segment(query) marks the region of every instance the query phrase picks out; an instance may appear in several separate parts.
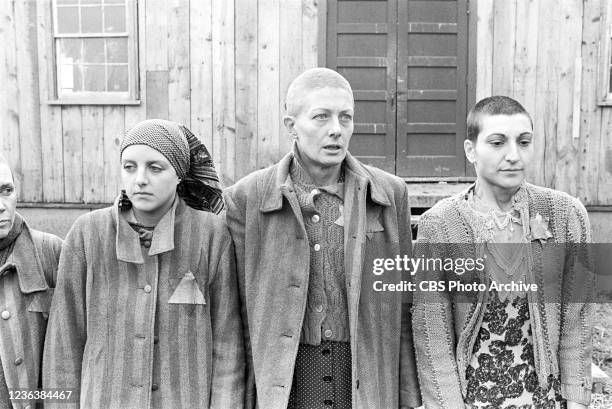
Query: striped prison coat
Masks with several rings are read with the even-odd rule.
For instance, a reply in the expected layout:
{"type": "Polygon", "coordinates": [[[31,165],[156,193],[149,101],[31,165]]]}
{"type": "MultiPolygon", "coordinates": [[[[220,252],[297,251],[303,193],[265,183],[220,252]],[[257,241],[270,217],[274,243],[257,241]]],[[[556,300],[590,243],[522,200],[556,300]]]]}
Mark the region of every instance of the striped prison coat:
{"type": "MultiPolygon", "coordinates": [[[[8,389],[37,390],[40,386],[40,373],[48,314],[51,303],[62,241],[59,237],[32,229],[24,222],[24,228],[15,241],[12,253],[0,268],[0,356],[3,372],[0,376],[8,389]]],[[[34,400],[12,401],[12,407],[16,409],[36,407],[34,400]]],[[[5,403],[10,408],[7,397],[0,395],[0,408],[5,408],[5,403]]]]}
{"type": "Polygon", "coordinates": [[[69,232],[63,247],[45,347],[43,384],[51,388],[73,388],[80,392],[80,408],[173,408],[242,408],[244,392],[244,355],[235,272],[233,244],[222,218],[213,214],[192,209],[177,197],[173,207],[157,224],[150,242],[141,245],[138,235],[125,220],[133,217],[131,212],[119,212],[116,205],[80,217],[69,232]]]}
{"type": "MultiPolygon", "coordinates": [[[[225,191],[228,225],[236,246],[238,278],[244,318],[248,370],[247,391],[247,406],[269,409],[287,409],[308,295],[310,264],[310,246],[299,203],[289,173],[294,153],[290,153],[274,166],[252,173],[225,191]]],[[[400,292],[378,292],[374,290],[375,281],[381,284],[399,283],[404,276],[396,269],[377,276],[373,272],[374,259],[411,256],[411,233],[407,186],[401,179],[375,168],[363,165],[348,153],[345,160],[344,215],[344,268],[346,276],[349,332],[352,361],[352,406],[358,409],[383,409],[420,406],[411,324],[410,307],[400,292]]]]}

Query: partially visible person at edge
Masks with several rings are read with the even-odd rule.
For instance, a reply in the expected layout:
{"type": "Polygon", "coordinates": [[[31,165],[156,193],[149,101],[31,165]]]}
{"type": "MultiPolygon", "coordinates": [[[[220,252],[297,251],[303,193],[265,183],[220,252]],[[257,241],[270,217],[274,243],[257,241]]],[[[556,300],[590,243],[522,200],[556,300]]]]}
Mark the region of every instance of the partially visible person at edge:
{"type": "MultiPolygon", "coordinates": [[[[416,294],[412,325],[423,330],[414,332],[420,384],[426,408],[560,408],[586,408],[591,399],[591,328],[589,324],[589,305],[577,295],[587,283],[571,257],[545,258],[541,243],[587,243],[592,241],[587,211],[578,200],[562,192],[525,183],[525,174],[534,155],[534,144],[543,142],[533,132],[532,118],[519,102],[505,96],[493,96],[480,101],[471,109],[467,121],[467,139],[464,144],[467,159],[475,166],[477,182],[457,195],[440,201],[420,218],[415,255],[442,259],[458,257],[450,247],[439,243],[482,243],[483,254],[477,254],[473,245],[470,257],[485,257],[482,282],[504,284],[513,282],[538,283],[549,281],[547,289],[555,289],[554,297],[544,298],[544,291],[481,291],[469,302],[457,302],[459,294],[446,291],[416,294]],[[550,275],[549,267],[558,261],[559,267],[550,275]]],[[[428,272],[425,280],[444,280],[444,272],[428,272]]]]}
{"type": "MultiPolygon", "coordinates": [[[[248,175],[225,192],[228,225],[236,247],[239,284],[247,344],[247,407],[278,408],[382,408],[414,407],[420,405],[412,340],[409,307],[398,293],[373,292],[373,260],[411,254],[410,214],[406,184],[400,178],[361,163],[347,151],[353,131],[354,100],[350,85],[340,74],[325,68],[315,68],[306,71],[293,80],[287,92],[284,125],[294,140],[293,149],[275,165],[248,175]]],[[[389,272],[388,279],[398,280],[396,272],[389,272]]]]}
{"type": "Polygon", "coordinates": [[[17,194],[12,172],[6,159],[0,155],[0,409],[35,407],[35,399],[28,399],[27,392],[40,390],[40,376],[47,319],[55,285],[57,268],[62,241],[54,235],[32,229],[16,210],[17,194]]]}
{"type": "MultiPolygon", "coordinates": [[[[79,218],[68,233],[60,260],[57,287],[52,305],[44,358],[44,387],[49,388],[73,389],[80,394],[80,407],[87,408],[242,408],[244,399],[244,354],[235,271],[234,249],[223,218],[216,215],[223,207],[221,191],[211,157],[202,143],[185,127],[176,123],[157,119],[139,123],[125,135],[120,145],[121,175],[124,190],[111,207],[92,212],[79,218]]],[[[66,403],[65,407],[74,409],[75,405],[66,403]]]]}

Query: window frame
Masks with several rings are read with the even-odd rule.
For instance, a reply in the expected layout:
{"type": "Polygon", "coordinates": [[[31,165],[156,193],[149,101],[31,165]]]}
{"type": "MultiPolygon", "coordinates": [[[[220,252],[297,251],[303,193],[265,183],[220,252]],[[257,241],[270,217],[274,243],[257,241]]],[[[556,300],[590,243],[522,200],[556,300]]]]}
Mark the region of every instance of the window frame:
{"type": "Polygon", "coordinates": [[[126,0],[126,31],[115,33],[82,33],[58,34],[57,29],[57,15],[58,7],[57,0],[51,0],[50,5],[51,29],[48,33],[52,47],[48,62],[51,75],[50,92],[50,97],[47,103],[51,105],[139,105],[139,72],[138,49],[138,0],[126,0]],[[60,95],[59,72],[59,63],[57,53],[58,40],[63,38],[83,39],[90,38],[127,38],[128,70],[128,92],[120,93],[104,91],[85,91],[76,93],[72,96],[60,95]]]}

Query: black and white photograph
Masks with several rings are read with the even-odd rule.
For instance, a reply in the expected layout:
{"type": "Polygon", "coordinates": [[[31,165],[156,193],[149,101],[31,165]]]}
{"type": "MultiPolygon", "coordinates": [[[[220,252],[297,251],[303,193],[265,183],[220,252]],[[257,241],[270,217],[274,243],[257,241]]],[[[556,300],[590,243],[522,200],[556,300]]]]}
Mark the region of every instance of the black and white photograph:
{"type": "Polygon", "coordinates": [[[612,409],[612,0],[0,0],[0,409],[612,409]]]}

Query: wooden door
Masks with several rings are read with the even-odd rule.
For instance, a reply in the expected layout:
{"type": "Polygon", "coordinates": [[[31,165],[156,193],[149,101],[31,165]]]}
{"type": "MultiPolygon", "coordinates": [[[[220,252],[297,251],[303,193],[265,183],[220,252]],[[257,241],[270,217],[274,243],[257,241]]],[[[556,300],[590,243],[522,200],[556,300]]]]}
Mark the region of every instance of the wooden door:
{"type": "Polygon", "coordinates": [[[403,177],[427,178],[431,179],[466,176],[463,146],[467,101],[468,25],[467,0],[328,0],[326,64],[346,77],[353,87],[355,95],[355,130],[349,150],[362,161],[403,177]]]}
{"type": "Polygon", "coordinates": [[[355,127],[349,150],[363,162],[393,173],[395,172],[396,126],[395,100],[396,84],[397,32],[396,26],[397,12],[397,0],[352,1],[344,0],[328,0],[327,66],[336,70],[349,81],[353,89],[355,101],[355,127]]]}
{"type": "Polygon", "coordinates": [[[400,0],[398,18],[397,137],[397,175],[407,177],[455,177],[465,175],[465,161],[463,147],[466,132],[467,80],[467,0],[400,0]]]}

